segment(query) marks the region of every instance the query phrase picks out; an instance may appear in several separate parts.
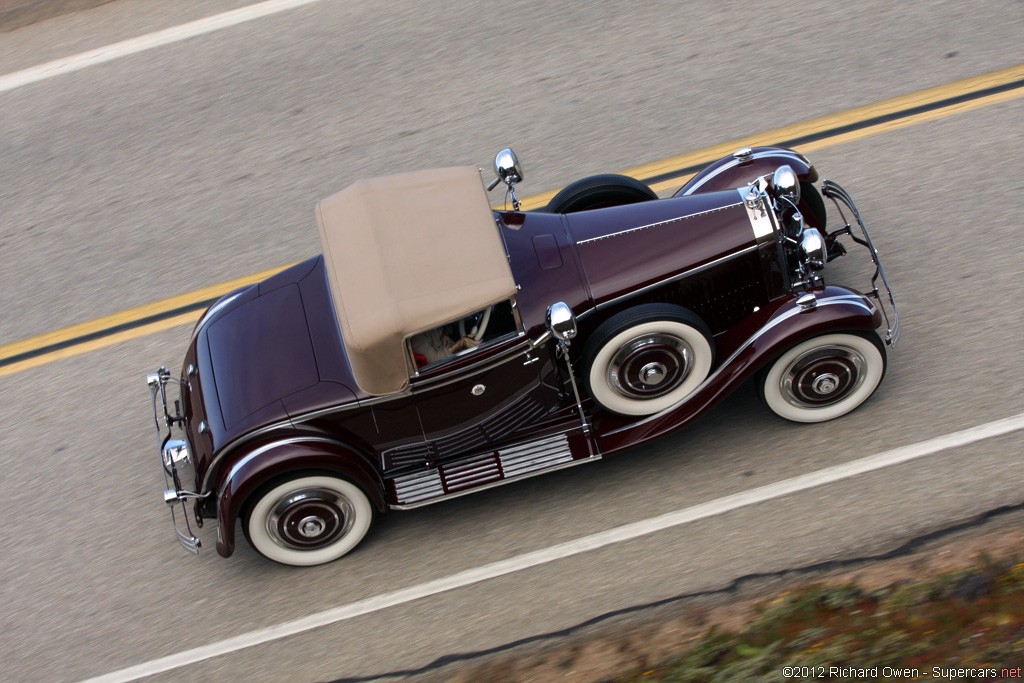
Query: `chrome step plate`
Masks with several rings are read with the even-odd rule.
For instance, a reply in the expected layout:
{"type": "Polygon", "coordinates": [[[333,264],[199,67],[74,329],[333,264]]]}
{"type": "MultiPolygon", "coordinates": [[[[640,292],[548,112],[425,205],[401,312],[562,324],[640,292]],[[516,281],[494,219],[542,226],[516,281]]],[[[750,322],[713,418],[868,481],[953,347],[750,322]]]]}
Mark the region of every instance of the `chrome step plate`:
{"type": "Polygon", "coordinates": [[[544,470],[558,467],[573,462],[568,435],[563,433],[504,449],[494,451],[392,479],[397,506],[408,506],[422,503],[449,495],[466,492],[481,487],[518,478],[544,470]]]}

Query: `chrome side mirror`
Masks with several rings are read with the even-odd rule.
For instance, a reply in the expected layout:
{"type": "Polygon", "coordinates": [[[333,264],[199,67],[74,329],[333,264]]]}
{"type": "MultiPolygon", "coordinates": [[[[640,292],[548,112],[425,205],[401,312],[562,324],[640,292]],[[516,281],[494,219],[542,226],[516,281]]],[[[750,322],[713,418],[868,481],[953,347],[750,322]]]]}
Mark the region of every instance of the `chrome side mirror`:
{"type": "Polygon", "coordinates": [[[509,147],[500,151],[496,156],[494,162],[494,167],[495,173],[502,182],[511,185],[522,181],[524,176],[522,168],[518,159],[514,152],[509,147]]]}
{"type": "Polygon", "coordinates": [[[488,191],[493,190],[499,182],[504,182],[508,187],[513,204],[513,209],[518,211],[520,204],[515,194],[515,184],[521,182],[524,176],[522,167],[516,155],[509,147],[497,153],[494,160],[494,171],[497,177],[487,187],[488,191]]]}
{"type": "Polygon", "coordinates": [[[558,302],[548,307],[546,315],[546,326],[555,338],[561,342],[568,344],[569,340],[575,337],[577,333],[577,329],[575,317],[569,306],[563,302],[558,302]]]}
{"type": "Polygon", "coordinates": [[[789,165],[781,165],[774,173],[772,177],[771,184],[772,189],[775,196],[780,199],[785,199],[796,205],[800,200],[800,187],[799,180],[796,174],[789,165]]]}

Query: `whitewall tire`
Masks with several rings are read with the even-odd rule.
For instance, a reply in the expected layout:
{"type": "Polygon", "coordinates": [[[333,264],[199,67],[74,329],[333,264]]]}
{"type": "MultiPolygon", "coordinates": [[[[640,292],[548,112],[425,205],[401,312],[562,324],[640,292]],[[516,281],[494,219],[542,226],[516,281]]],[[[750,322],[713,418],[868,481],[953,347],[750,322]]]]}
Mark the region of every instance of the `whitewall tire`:
{"type": "Polygon", "coordinates": [[[708,376],[714,360],[714,347],[710,331],[705,323],[692,311],[670,304],[647,304],[617,314],[601,325],[589,339],[583,353],[584,380],[591,397],[605,409],[621,415],[640,416],[657,413],[681,401],[693,392],[708,376]]]}
{"type": "Polygon", "coordinates": [[[858,407],[871,396],[880,384],[886,370],[886,356],[883,344],[875,332],[864,335],[849,333],[826,334],[804,341],[785,352],[759,375],[760,391],[764,402],[774,413],[788,420],[805,423],[822,422],[842,416],[858,407]]]}
{"type": "Polygon", "coordinates": [[[287,565],[308,566],[333,561],[353,549],[362,539],[370,528],[373,518],[372,504],[360,488],[346,480],[328,475],[296,476],[255,494],[251,505],[247,505],[242,517],[243,530],[253,548],[267,558],[287,565]]]}

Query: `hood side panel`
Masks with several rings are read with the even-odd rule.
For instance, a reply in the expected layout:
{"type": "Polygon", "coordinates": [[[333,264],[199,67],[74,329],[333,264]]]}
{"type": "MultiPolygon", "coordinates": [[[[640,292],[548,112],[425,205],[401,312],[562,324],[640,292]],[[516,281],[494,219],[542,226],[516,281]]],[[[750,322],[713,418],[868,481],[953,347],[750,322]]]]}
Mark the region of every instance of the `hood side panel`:
{"type": "Polygon", "coordinates": [[[755,239],[745,211],[735,190],[675,199],[667,199],[568,215],[569,226],[576,241],[577,251],[597,306],[645,286],[653,284],[754,245],[755,239]]]}

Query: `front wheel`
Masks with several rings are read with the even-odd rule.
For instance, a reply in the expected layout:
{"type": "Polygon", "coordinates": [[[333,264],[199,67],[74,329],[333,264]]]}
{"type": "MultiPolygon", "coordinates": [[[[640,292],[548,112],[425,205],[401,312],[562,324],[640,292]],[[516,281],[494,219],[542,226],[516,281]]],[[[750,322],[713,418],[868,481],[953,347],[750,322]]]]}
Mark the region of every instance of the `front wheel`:
{"type": "Polygon", "coordinates": [[[256,551],[269,559],[288,565],[307,566],[330,562],[349,552],[362,540],[372,524],[373,509],[369,500],[360,488],[348,481],[331,475],[309,475],[278,480],[255,494],[243,511],[242,525],[247,539],[256,551]]]}
{"type": "Polygon", "coordinates": [[[681,401],[694,391],[708,375],[714,361],[714,347],[711,332],[701,318],[687,309],[669,304],[645,304],[619,313],[600,325],[584,346],[582,361],[586,386],[592,398],[605,409],[622,415],[641,416],[657,413],[681,401]]]}
{"type": "Polygon", "coordinates": [[[884,347],[877,333],[871,332],[865,335],[846,333],[827,334],[804,341],[785,352],[759,375],[759,390],[763,401],[769,409],[781,417],[796,422],[811,423],[831,420],[852,411],[869,398],[880,384],[886,370],[886,356],[884,347]]]}

